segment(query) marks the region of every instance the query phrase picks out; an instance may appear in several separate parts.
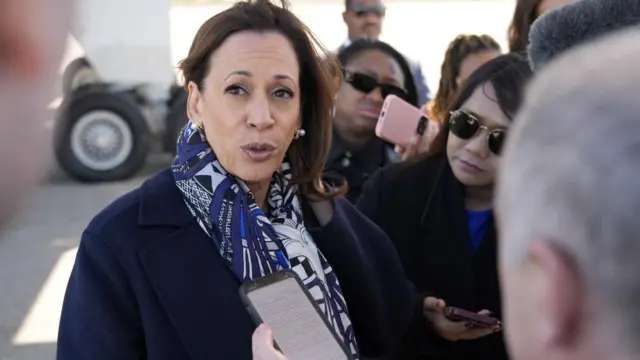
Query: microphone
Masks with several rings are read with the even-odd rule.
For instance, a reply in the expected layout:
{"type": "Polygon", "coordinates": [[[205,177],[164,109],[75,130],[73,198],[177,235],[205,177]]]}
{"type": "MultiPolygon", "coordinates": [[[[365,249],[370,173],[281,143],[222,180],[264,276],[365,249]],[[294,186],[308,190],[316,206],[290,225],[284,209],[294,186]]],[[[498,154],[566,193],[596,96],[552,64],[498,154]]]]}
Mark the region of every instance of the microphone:
{"type": "Polygon", "coordinates": [[[640,24],[640,0],[578,0],[572,3],[553,9],[539,17],[532,25],[529,32],[529,42],[527,50],[530,64],[533,71],[537,71],[549,62],[558,54],[574,46],[593,39],[601,35],[626,27],[640,24]]]}

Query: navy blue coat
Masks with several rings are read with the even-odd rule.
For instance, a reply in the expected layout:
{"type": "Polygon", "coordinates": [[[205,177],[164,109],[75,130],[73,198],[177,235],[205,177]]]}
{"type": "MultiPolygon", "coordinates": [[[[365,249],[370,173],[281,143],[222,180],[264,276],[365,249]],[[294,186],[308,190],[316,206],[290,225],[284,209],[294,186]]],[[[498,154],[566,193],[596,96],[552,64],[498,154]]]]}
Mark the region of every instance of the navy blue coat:
{"type": "MultiPolygon", "coordinates": [[[[83,234],[65,297],[59,331],[57,360],[182,360],[238,360],[251,359],[251,336],[255,327],[238,296],[239,282],[218,253],[214,243],[200,228],[187,208],[169,170],[165,170],[147,181],[139,188],[116,200],[93,219],[83,234]]],[[[342,286],[362,355],[374,357],[386,352],[400,337],[418,308],[412,289],[406,280],[393,246],[385,234],[344,199],[335,199],[333,219],[323,227],[309,228],[311,235],[332,266],[342,286]]]]}

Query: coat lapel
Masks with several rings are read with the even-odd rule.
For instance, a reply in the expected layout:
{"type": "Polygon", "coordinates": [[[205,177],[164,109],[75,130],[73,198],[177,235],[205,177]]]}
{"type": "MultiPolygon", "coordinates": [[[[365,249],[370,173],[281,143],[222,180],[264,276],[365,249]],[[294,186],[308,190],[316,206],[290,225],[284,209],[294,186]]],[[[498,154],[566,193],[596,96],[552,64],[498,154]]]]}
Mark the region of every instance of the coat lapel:
{"type": "MultiPolygon", "coordinates": [[[[192,359],[212,359],[217,357],[217,349],[213,348],[213,339],[232,335],[214,333],[215,329],[226,328],[219,323],[226,317],[220,313],[246,313],[237,293],[240,283],[220,255],[212,240],[204,233],[188,211],[177,188],[169,194],[166,193],[167,186],[162,187],[165,191],[162,196],[153,193],[154,187],[143,188],[139,222],[148,231],[157,233],[156,240],[152,245],[139,252],[140,262],[151,285],[183,344],[192,359]],[[211,332],[201,330],[211,328],[211,332]]],[[[246,344],[250,343],[250,334],[254,325],[248,314],[244,318],[236,316],[237,322],[228,326],[234,328],[233,335],[240,333],[238,329],[247,326],[246,344]]]]}

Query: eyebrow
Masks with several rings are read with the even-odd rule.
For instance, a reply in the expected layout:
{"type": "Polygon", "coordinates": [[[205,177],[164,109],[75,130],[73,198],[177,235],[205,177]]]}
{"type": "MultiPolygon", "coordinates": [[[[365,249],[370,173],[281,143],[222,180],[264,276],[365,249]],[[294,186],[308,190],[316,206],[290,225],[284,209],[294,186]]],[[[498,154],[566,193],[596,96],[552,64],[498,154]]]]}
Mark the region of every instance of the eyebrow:
{"type": "MultiPolygon", "coordinates": [[[[238,70],[230,73],[226,76],[225,80],[226,80],[232,76],[237,75],[249,77],[251,77],[254,75],[250,72],[245,70],[238,70]]],[[[287,79],[295,82],[293,78],[291,76],[284,74],[276,74],[272,77],[278,80],[280,80],[287,79]]]]}

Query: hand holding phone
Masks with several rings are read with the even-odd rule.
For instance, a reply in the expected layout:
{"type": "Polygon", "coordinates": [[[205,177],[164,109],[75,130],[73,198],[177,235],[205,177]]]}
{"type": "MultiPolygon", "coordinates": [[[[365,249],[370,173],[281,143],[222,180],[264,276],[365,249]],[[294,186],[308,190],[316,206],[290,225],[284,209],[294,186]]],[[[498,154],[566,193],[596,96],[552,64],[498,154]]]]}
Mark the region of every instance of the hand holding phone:
{"type": "MultiPolygon", "coordinates": [[[[404,161],[415,156],[426,153],[430,150],[432,144],[439,132],[441,127],[439,123],[430,119],[429,118],[425,133],[421,135],[416,134],[410,141],[409,146],[404,146],[396,145],[395,151],[404,161]]],[[[422,109],[423,113],[428,113],[427,104],[422,109]]]]}
{"type": "Polygon", "coordinates": [[[272,330],[265,324],[260,324],[252,336],[252,348],[253,360],[287,360],[282,353],[275,348],[272,330]]]}
{"type": "MultiPolygon", "coordinates": [[[[351,360],[352,356],[311,295],[295,272],[291,270],[281,270],[265,277],[243,284],[240,289],[240,295],[249,313],[257,324],[266,323],[273,332],[274,341],[273,346],[260,346],[260,353],[254,355],[264,355],[263,359],[278,360],[277,354],[279,350],[289,360],[351,360]]],[[[256,341],[262,330],[257,330],[254,339],[254,346],[256,341]]]]}
{"type": "MultiPolygon", "coordinates": [[[[477,339],[494,333],[501,330],[500,325],[498,320],[498,325],[486,327],[484,326],[476,326],[467,321],[453,320],[449,319],[445,314],[446,304],[444,300],[433,297],[426,297],[423,302],[423,313],[426,319],[432,327],[434,332],[443,338],[450,341],[467,340],[477,339]]],[[[488,311],[472,314],[479,315],[483,315],[488,317],[488,311]]],[[[457,315],[461,315],[458,311],[457,315]]]]}

